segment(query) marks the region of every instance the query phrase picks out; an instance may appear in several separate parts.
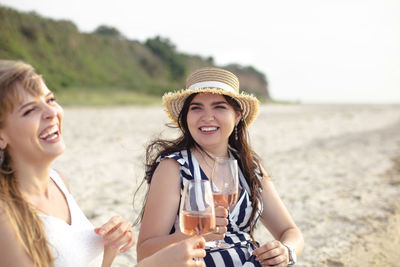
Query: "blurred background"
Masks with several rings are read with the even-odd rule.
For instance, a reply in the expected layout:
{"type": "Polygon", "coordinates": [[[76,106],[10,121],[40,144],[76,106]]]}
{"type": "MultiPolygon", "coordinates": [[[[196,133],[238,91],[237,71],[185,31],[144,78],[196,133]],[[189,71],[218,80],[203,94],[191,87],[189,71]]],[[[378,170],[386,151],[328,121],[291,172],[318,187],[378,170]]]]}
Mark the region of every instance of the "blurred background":
{"type": "Polygon", "coordinates": [[[41,0],[0,0],[0,59],[23,59],[34,65],[45,77],[50,87],[57,92],[63,104],[79,105],[81,101],[93,104],[151,103],[158,100],[160,95],[167,90],[183,88],[188,74],[194,69],[205,66],[217,66],[227,68],[239,76],[242,89],[255,94],[263,101],[314,103],[400,103],[400,2],[393,0],[356,0],[322,1],[314,0],[254,1],[204,1],[190,3],[178,0],[162,1],[115,1],[41,0]]]}

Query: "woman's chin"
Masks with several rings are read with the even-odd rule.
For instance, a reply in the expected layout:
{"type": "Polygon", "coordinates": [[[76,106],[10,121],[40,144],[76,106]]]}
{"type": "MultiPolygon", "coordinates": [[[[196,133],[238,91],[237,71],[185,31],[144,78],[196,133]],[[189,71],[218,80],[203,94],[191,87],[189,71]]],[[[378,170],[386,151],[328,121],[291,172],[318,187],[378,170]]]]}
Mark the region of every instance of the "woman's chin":
{"type": "Polygon", "coordinates": [[[49,158],[54,160],[55,159],[64,153],[64,152],[66,148],[65,144],[63,142],[58,144],[57,145],[57,146],[47,150],[45,153],[49,158]]]}

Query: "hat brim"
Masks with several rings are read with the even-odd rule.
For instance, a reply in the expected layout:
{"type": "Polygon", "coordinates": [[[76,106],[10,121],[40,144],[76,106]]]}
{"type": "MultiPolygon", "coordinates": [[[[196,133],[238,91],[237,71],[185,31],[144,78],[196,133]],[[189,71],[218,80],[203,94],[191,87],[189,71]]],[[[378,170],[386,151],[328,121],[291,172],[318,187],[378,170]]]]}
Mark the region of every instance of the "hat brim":
{"type": "Polygon", "coordinates": [[[259,102],[257,98],[251,95],[244,93],[235,93],[224,90],[217,88],[201,88],[197,89],[191,89],[193,90],[184,89],[174,92],[169,92],[163,95],[162,99],[165,110],[168,116],[174,124],[179,125],[178,122],[179,115],[181,111],[185,101],[188,96],[195,93],[209,93],[229,96],[238,102],[241,108],[242,112],[242,118],[248,126],[255,120],[255,119],[258,114],[259,110],[259,102]]]}

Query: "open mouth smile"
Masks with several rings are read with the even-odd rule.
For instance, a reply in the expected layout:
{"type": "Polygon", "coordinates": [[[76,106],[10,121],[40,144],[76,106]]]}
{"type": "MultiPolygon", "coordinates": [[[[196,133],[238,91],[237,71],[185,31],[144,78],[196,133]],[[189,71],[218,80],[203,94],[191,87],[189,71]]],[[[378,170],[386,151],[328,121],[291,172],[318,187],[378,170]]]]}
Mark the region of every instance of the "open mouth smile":
{"type": "Polygon", "coordinates": [[[45,141],[51,141],[59,137],[60,134],[58,125],[53,125],[43,130],[39,136],[39,138],[45,141]]]}
{"type": "Polygon", "coordinates": [[[217,131],[219,127],[213,126],[208,126],[206,127],[201,127],[199,128],[201,132],[206,133],[211,133],[217,131]]]}

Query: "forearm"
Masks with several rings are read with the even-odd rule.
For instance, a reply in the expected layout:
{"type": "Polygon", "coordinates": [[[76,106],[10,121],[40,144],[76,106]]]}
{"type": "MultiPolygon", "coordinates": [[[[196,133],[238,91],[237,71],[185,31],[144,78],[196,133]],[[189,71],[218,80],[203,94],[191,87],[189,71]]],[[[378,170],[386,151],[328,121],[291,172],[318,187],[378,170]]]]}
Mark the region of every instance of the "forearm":
{"type": "Polygon", "coordinates": [[[180,232],[176,232],[173,234],[158,237],[150,238],[142,242],[139,242],[137,246],[137,259],[138,263],[142,260],[152,255],[163,248],[168,246],[169,245],[180,241],[188,238],[191,237],[180,232]]]}
{"type": "Polygon", "coordinates": [[[291,228],[285,231],[279,239],[280,242],[283,243],[288,244],[295,248],[297,256],[298,255],[300,255],[304,247],[304,241],[303,236],[300,231],[297,227],[293,227],[295,228],[291,228]]]}
{"type": "Polygon", "coordinates": [[[103,267],[110,267],[115,258],[118,254],[118,252],[119,248],[114,248],[114,249],[108,246],[105,246],[104,251],[102,266],[103,267]]]}

